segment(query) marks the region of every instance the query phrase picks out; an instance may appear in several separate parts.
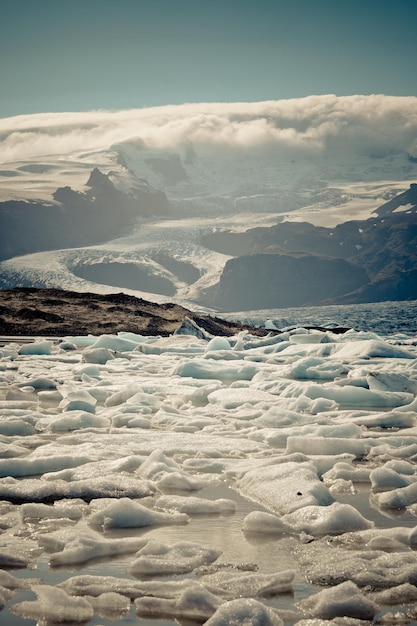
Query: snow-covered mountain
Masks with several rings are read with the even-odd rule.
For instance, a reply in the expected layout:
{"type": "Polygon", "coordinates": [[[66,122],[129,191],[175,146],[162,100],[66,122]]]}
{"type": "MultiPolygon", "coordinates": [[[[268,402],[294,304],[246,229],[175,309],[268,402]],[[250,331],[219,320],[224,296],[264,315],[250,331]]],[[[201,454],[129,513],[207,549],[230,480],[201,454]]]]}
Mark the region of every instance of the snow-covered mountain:
{"type": "MultiPolygon", "coordinates": [[[[7,287],[22,285],[57,287],[103,293],[122,291],[157,301],[174,300],[188,306],[232,308],[232,302],[218,297],[227,262],[242,255],[263,254],[257,271],[263,273],[263,290],[274,291],[273,272],[280,249],[251,248],[252,229],[262,227],[266,240],[273,232],[283,245],[280,229],[301,233],[310,222],[309,245],[291,251],[329,256],[322,234],[326,228],[326,241],[338,239],[342,224],[355,222],[356,232],[369,232],[357,222],[371,218],[380,224],[399,215],[408,221],[410,234],[416,221],[416,204],[399,194],[410,194],[417,179],[417,99],[380,96],[313,96],[305,99],[259,103],[186,105],[127,111],[23,116],[0,120],[2,159],[0,166],[0,286],[7,287]],[[228,238],[228,246],[217,243],[228,238]],[[264,254],[274,255],[270,262],[264,254]]],[[[351,290],[367,285],[363,277],[356,282],[355,258],[347,257],[339,240],[340,255],[333,251],[331,257],[344,258],[351,290]]],[[[386,242],[383,237],[375,241],[363,236],[352,244],[365,255],[364,244],[375,257],[386,242]]],[[[241,271],[250,258],[239,269],[239,279],[250,292],[252,287],[241,271]]],[[[334,267],[336,283],[341,277],[338,267],[327,260],[319,267],[334,267]]],[[[247,308],[255,308],[257,297],[254,290],[247,308]]],[[[288,273],[288,281],[294,286],[294,273],[288,273]]],[[[270,307],[270,299],[258,305],[270,307]]],[[[338,297],[348,292],[337,288],[338,297]]],[[[280,288],[286,283],[284,271],[280,288]]]]}

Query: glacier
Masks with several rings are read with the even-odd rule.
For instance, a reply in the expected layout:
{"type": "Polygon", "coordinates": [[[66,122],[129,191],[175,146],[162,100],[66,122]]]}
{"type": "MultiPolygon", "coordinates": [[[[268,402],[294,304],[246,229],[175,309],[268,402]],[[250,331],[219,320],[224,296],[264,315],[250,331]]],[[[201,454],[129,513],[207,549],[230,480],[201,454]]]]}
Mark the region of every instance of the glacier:
{"type": "MultiPolygon", "coordinates": [[[[231,303],[216,303],[213,293],[229,260],[242,255],[242,243],[230,243],[230,249],[220,251],[207,243],[221,235],[242,234],[254,227],[272,227],[284,223],[334,227],[349,221],[381,217],[377,212],[417,180],[416,143],[416,99],[377,95],[342,97],[332,95],[257,103],[208,103],[125,111],[33,115],[0,120],[2,142],[0,214],[5,220],[4,231],[10,232],[0,243],[0,287],[24,286],[53,287],[84,292],[113,293],[115,286],[132,295],[160,302],[175,301],[187,307],[230,310],[231,303]],[[18,230],[18,252],[11,243],[11,234],[18,230]],[[38,206],[42,208],[38,222],[31,217],[38,206]],[[21,212],[21,218],[9,223],[10,215],[21,212]]],[[[391,206],[389,215],[415,221],[415,203],[391,206]]],[[[366,254],[366,243],[360,238],[349,243],[355,253],[366,254]]],[[[337,250],[348,249],[343,237],[337,250]]],[[[350,289],[358,289],[363,278],[350,289]]],[[[358,221],[355,235],[362,229],[358,221]]]]}

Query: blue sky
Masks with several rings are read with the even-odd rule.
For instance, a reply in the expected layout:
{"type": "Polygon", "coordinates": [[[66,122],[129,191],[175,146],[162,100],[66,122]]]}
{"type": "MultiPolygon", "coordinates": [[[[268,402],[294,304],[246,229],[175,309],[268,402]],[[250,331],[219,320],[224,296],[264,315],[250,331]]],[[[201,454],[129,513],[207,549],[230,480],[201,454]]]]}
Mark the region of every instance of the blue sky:
{"type": "Polygon", "coordinates": [[[228,102],[288,99],[314,94],[352,95],[357,94],[417,95],[417,38],[414,31],[417,18],[417,0],[70,0],[2,0],[0,28],[0,117],[40,112],[130,108],[190,102],[228,102]]]}

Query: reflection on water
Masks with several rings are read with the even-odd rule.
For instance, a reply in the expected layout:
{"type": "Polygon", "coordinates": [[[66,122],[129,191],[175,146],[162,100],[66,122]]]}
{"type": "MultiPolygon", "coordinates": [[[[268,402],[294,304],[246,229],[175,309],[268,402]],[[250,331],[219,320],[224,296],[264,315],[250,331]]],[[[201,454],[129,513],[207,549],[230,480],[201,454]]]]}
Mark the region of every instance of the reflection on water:
{"type": "MultiPolygon", "coordinates": [[[[298,542],[295,538],[258,535],[245,536],[242,530],[244,517],[254,510],[264,510],[261,506],[241,496],[224,484],[202,489],[199,493],[200,497],[212,499],[224,498],[233,499],[237,505],[236,513],[223,516],[192,516],[188,525],[156,527],[150,530],[113,530],[105,533],[105,537],[128,536],[143,536],[168,543],[180,541],[188,541],[206,544],[221,550],[222,554],[215,564],[231,564],[236,568],[244,570],[256,570],[263,573],[272,573],[287,570],[297,570],[297,564],[292,555],[292,547],[298,542]]],[[[132,579],[125,571],[133,559],[133,555],[93,562],[85,567],[66,569],[49,569],[48,564],[48,555],[44,554],[38,559],[36,571],[14,571],[12,575],[30,578],[39,577],[47,584],[55,585],[71,576],[80,574],[117,576],[132,579]]],[[[294,594],[286,594],[265,602],[274,606],[287,609],[293,607],[294,601],[311,594],[314,587],[308,584],[301,575],[297,574],[293,584],[294,594]]],[[[133,605],[130,614],[117,621],[96,617],[89,623],[93,626],[100,625],[126,626],[137,622],[133,605]]],[[[1,613],[1,623],[10,626],[30,626],[36,622],[15,616],[6,609],[1,613]]],[[[141,625],[170,626],[179,622],[168,620],[140,619],[141,625]]],[[[10,604],[35,597],[29,591],[17,595],[10,604]]],[[[185,577],[166,577],[165,580],[180,579],[185,577]]],[[[194,577],[194,573],[187,576],[194,577]]]]}
{"type": "MultiPolygon", "coordinates": [[[[294,593],[279,595],[264,602],[270,605],[284,610],[293,609],[296,602],[318,590],[315,586],[309,584],[299,572],[297,562],[294,557],[292,551],[299,541],[297,537],[259,535],[245,535],[242,530],[244,518],[253,510],[266,510],[258,504],[241,496],[224,484],[203,488],[199,493],[200,497],[212,499],[224,498],[233,499],[237,506],[236,513],[223,516],[193,516],[188,525],[156,527],[150,530],[132,530],[118,529],[105,532],[105,537],[136,536],[144,536],[164,542],[191,541],[217,548],[222,551],[221,557],[215,562],[214,567],[229,564],[238,569],[272,573],[293,569],[296,573],[293,583],[294,593]]],[[[38,559],[37,570],[14,571],[12,575],[29,578],[42,578],[46,584],[54,585],[74,575],[85,574],[101,576],[105,575],[132,579],[126,571],[133,558],[133,554],[90,563],[86,567],[58,569],[51,570],[48,566],[48,555],[44,554],[38,559]]],[[[400,525],[410,527],[416,526],[416,518],[409,512],[403,512],[400,520],[396,517],[388,517],[373,507],[369,500],[369,489],[364,487],[358,489],[356,494],[345,493],[336,495],[337,501],[352,504],[368,519],[374,521],[377,527],[382,528],[394,527],[400,525]]],[[[135,608],[133,604],[130,614],[117,621],[101,618],[97,614],[89,624],[93,626],[126,626],[137,622],[139,618],[135,614],[135,608]]],[[[0,623],[6,626],[32,626],[36,622],[12,615],[7,608],[0,613],[0,623]]],[[[171,620],[140,619],[142,626],[171,626],[179,623],[171,620]]],[[[20,592],[8,605],[35,597],[31,592],[20,592]]],[[[178,580],[185,577],[167,577],[163,580],[178,580]]],[[[195,572],[187,577],[195,577],[195,572]]]]}

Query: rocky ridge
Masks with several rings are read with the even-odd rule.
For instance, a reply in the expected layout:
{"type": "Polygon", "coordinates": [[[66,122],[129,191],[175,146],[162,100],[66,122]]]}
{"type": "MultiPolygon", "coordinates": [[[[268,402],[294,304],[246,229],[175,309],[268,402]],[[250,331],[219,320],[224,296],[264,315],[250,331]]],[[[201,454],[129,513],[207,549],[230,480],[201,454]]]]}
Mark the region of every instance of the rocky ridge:
{"type": "Polygon", "coordinates": [[[196,328],[213,335],[230,336],[242,330],[248,330],[255,335],[266,335],[268,331],[190,311],[174,303],[157,304],[122,293],[104,295],[92,293],[81,293],[56,289],[14,288],[0,291],[0,336],[53,336],[114,334],[120,332],[131,332],[147,336],[152,335],[168,336],[179,330],[186,320],[191,322],[196,328]]]}

